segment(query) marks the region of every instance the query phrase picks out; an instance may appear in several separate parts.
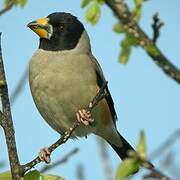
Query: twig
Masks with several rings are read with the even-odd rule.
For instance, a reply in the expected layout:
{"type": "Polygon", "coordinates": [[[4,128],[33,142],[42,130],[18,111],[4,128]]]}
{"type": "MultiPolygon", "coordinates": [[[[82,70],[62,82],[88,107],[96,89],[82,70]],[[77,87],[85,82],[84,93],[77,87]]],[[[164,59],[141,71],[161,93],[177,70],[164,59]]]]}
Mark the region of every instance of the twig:
{"type": "Polygon", "coordinates": [[[12,106],[18,97],[19,95],[22,91],[25,86],[26,80],[27,82],[28,72],[28,68],[26,68],[22,75],[21,76],[21,77],[14,89],[11,95],[10,94],[10,98],[11,106],[12,106]]]}
{"type": "Polygon", "coordinates": [[[79,152],[79,148],[75,148],[68,153],[61,159],[54,162],[50,165],[47,165],[43,167],[40,171],[40,172],[44,172],[43,173],[50,170],[51,169],[64,163],[68,161],[68,160],[71,156],[77,154],[75,153],[79,152]]]}
{"type": "Polygon", "coordinates": [[[77,176],[77,180],[85,180],[84,170],[84,166],[80,164],[77,166],[77,173],[76,171],[77,176]]]}
{"type": "Polygon", "coordinates": [[[164,169],[166,169],[170,166],[171,166],[175,159],[175,153],[171,151],[169,151],[163,158],[161,162],[160,163],[160,167],[164,169]]]}
{"type": "Polygon", "coordinates": [[[128,32],[131,35],[136,39],[138,44],[143,48],[144,48],[147,53],[152,59],[168,76],[173,79],[178,83],[180,83],[180,71],[176,66],[171,63],[169,59],[164,55],[154,43],[141,28],[133,18],[132,14],[124,0],[105,0],[106,5],[110,8],[121,23],[128,32]]]}
{"type": "Polygon", "coordinates": [[[4,161],[0,161],[0,168],[1,168],[5,166],[5,162],[4,161]]]}
{"type": "Polygon", "coordinates": [[[13,180],[17,180],[20,179],[19,171],[20,163],[19,165],[19,160],[17,152],[16,144],[15,140],[14,129],[11,112],[9,98],[8,93],[8,89],[6,81],[5,73],[4,68],[2,55],[1,44],[1,32],[0,35],[0,85],[0,93],[2,105],[2,112],[0,112],[0,122],[5,134],[6,142],[7,145],[9,158],[12,176],[13,180]]]}
{"type": "Polygon", "coordinates": [[[175,142],[179,139],[180,139],[180,129],[178,129],[170,135],[161,145],[150,154],[150,159],[153,160],[160,155],[166,150],[175,142]]]}
{"type": "MultiPolygon", "coordinates": [[[[51,154],[56,148],[65,143],[66,143],[66,142],[70,137],[71,135],[74,131],[79,125],[79,123],[80,122],[76,121],[75,122],[71,128],[64,133],[64,135],[62,135],[60,139],[50,146],[49,145],[48,149],[51,154]]],[[[33,159],[33,160],[26,164],[21,166],[21,176],[22,176],[29,170],[37,164],[41,162],[41,160],[38,155],[37,157],[33,159]]]]}
{"type": "Polygon", "coordinates": [[[144,179],[148,177],[153,177],[158,179],[169,180],[170,180],[170,178],[162,173],[162,172],[158,170],[148,161],[143,159],[139,159],[139,161],[142,167],[143,167],[149,170],[150,172],[150,174],[145,176],[144,175],[144,179]]]}
{"type": "Polygon", "coordinates": [[[0,16],[7,12],[8,11],[12,8],[14,4],[13,0],[12,0],[10,1],[9,1],[7,5],[3,8],[0,10],[0,16]]]}
{"type": "MultiPolygon", "coordinates": [[[[70,138],[72,134],[75,130],[80,124],[77,120],[76,120],[71,128],[70,128],[62,135],[60,139],[50,146],[48,148],[49,152],[51,153],[58,147],[63,144],[70,138]]],[[[102,86],[98,93],[97,94],[89,104],[87,108],[86,109],[90,111],[97,105],[99,101],[100,101],[107,95],[104,91],[105,87],[107,86],[107,82],[105,82],[102,86]]],[[[29,170],[37,164],[41,162],[40,158],[39,157],[38,155],[37,157],[30,162],[26,164],[21,166],[21,171],[20,173],[22,177],[28,170],[29,170]]]]}
{"type": "Polygon", "coordinates": [[[129,150],[128,155],[129,157],[135,159],[136,159],[136,160],[140,165],[142,167],[150,171],[150,175],[149,173],[146,177],[145,175],[144,178],[151,176],[154,177],[165,180],[170,180],[170,178],[162,173],[162,172],[155,168],[155,166],[149,161],[143,157],[138,152],[130,151],[129,150]]]}
{"type": "Polygon", "coordinates": [[[108,156],[107,147],[107,143],[103,140],[99,138],[98,139],[97,138],[100,150],[102,160],[104,168],[104,170],[107,180],[113,180],[112,170],[110,165],[110,161],[108,156]]]}
{"type": "Polygon", "coordinates": [[[170,180],[170,178],[166,176],[165,176],[158,171],[154,169],[152,169],[150,174],[144,176],[144,179],[155,178],[155,179],[164,180],[170,180]]]}
{"type": "Polygon", "coordinates": [[[155,13],[153,16],[153,22],[152,26],[153,32],[153,42],[156,43],[158,38],[159,38],[160,34],[160,29],[164,24],[165,23],[161,22],[158,16],[159,16],[158,13],[155,13]]]}
{"type": "Polygon", "coordinates": [[[151,178],[149,177],[158,179],[163,180],[161,179],[166,180],[170,180],[170,178],[169,177],[165,175],[161,172],[155,168],[145,167],[145,168],[150,170],[150,174],[144,176],[144,179],[151,178]]]}
{"type": "MultiPolygon", "coordinates": [[[[180,138],[180,129],[178,129],[170,135],[161,145],[150,154],[149,158],[151,161],[155,159],[165,152],[168,148],[180,138]]],[[[155,178],[164,176],[162,173],[157,170],[152,167],[154,166],[149,166],[147,162],[142,162],[145,160],[142,160],[140,156],[137,153],[136,155],[135,154],[136,158],[136,159],[140,160],[142,165],[143,165],[143,168],[145,164],[145,169],[146,168],[148,169],[152,172],[146,176],[144,177],[147,178],[153,177],[155,178]],[[149,168],[146,167],[148,165],[149,168]],[[153,172],[152,170],[153,168],[153,172]]],[[[134,156],[134,154],[130,154],[130,156],[134,156]]],[[[165,176],[166,179],[169,178],[165,176]]]]}
{"type": "Polygon", "coordinates": [[[178,178],[179,180],[180,174],[179,168],[180,170],[180,168],[178,164],[176,164],[175,160],[177,157],[177,155],[173,152],[172,151],[168,153],[166,159],[165,158],[164,162],[161,162],[164,164],[162,164],[164,168],[165,168],[173,175],[173,179],[177,180],[178,178]]]}
{"type": "MultiPolygon", "coordinates": [[[[170,135],[168,139],[166,139],[166,141],[161,144],[155,151],[150,154],[150,158],[151,160],[154,159],[160,155],[165,151],[175,142],[176,142],[177,138],[178,140],[180,136],[180,129],[176,130],[173,134],[170,135]]],[[[162,178],[162,173],[153,170],[152,172],[151,170],[151,173],[143,177],[146,179],[149,178],[160,178],[158,179],[162,178]]],[[[164,176],[166,177],[163,176],[165,180],[169,179],[167,178],[169,177],[164,176]]]]}

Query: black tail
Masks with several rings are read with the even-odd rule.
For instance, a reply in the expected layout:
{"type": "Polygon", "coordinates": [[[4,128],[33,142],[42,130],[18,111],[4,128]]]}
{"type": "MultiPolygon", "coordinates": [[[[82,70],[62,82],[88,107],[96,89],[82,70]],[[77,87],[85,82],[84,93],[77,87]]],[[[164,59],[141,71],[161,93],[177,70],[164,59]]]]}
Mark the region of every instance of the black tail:
{"type": "Polygon", "coordinates": [[[115,145],[109,142],[108,142],[115,151],[119,156],[122,160],[128,157],[128,153],[127,155],[128,150],[132,150],[135,151],[131,145],[118,133],[122,142],[122,147],[115,146],[115,145]]]}

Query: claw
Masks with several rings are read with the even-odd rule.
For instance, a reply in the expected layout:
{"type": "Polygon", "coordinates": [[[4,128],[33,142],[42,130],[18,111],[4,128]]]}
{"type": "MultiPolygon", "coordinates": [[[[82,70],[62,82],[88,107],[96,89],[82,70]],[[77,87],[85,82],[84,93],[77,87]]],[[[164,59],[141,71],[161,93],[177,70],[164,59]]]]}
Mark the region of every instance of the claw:
{"type": "Polygon", "coordinates": [[[91,115],[90,111],[84,110],[86,109],[83,109],[79,110],[76,114],[76,115],[78,122],[82,123],[87,126],[88,125],[90,125],[93,121],[94,123],[94,120],[91,116],[91,115]]]}
{"type": "Polygon", "coordinates": [[[51,154],[48,148],[46,147],[41,149],[40,148],[39,156],[40,160],[48,164],[49,164],[51,160],[50,156],[51,154]]]}

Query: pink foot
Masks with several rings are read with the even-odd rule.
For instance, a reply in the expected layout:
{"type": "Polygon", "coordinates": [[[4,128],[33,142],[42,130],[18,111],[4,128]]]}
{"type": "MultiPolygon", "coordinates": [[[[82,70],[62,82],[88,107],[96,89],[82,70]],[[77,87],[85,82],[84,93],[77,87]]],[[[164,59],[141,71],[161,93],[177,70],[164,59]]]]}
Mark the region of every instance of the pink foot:
{"type": "Polygon", "coordinates": [[[48,149],[49,148],[45,147],[41,149],[40,148],[39,156],[40,160],[48,164],[49,164],[51,160],[50,156],[51,154],[48,149]]]}
{"type": "Polygon", "coordinates": [[[90,125],[93,121],[94,123],[94,120],[91,116],[91,115],[90,111],[84,110],[86,109],[83,109],[79,110],[76,114],[76,115],[78,122],[82,123],[87,126],[88,125],[90,125]]]}

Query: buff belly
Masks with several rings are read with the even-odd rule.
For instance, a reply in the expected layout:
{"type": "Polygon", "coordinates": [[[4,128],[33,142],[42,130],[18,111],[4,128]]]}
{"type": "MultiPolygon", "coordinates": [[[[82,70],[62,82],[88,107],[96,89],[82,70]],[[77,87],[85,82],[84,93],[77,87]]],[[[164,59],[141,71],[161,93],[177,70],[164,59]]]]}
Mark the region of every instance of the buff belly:
{"type": "MultiPolygon", "coordinates": [[[[61,60],[54,58],[54,60],[48,63],[46,58],[42,61],[39,60],[31,62],[30,67],[30,77],[29,75],[30,82],[30,86],[33,98],[38,109],[42,116],[51,127],[61,134],[71,127],[76,120],[76,113],[79,109],[86,108],[91,100],[96,94],[98,90],[95,81],[93,73],[95,73],[93,69],[85,67],[89,64],[87,62],[83,64],[83,57],[77,59],[71,60],[71,58],[65,59],[62,58],[61,60]],[[81,64],[81,72],[79,72],[79,64],[81,64]],[[35,68],[36,72],[33,72],[35,68]],[[72,61],[71,63],[67,61],[72,61]],[[33,67],[36,66],[36,68],[33,67]]],[[[76,130],[73,135],[76,136],[84,136],[92,132],[96,131],[96,123],[91,126],[80,125],[76,130]]],[[[98,113],[98,108],[95,108],[92,113],[95,118],[98,113]]]]}

